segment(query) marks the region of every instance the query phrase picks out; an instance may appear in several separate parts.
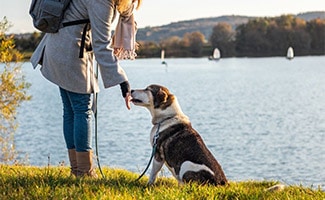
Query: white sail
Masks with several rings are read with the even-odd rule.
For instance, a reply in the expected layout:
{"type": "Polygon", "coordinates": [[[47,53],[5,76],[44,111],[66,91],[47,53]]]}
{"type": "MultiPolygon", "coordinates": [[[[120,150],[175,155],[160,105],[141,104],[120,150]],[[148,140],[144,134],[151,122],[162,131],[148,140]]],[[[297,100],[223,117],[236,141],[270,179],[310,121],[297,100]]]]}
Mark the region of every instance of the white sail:
{"type": "Polygon", "coordinates": [[[167,66],[167,64],[165,60],[164,61],[165,57],[165,50],[162,50],[161,53],[161,63],[167,66]]]}
{"type": "Polygon", "coordinates": [[[165,50],[162,50],[161,53],[161,60],[164,61],[165,55],[165,50]]]}
{"type": "Polygon", "coordinates": [[[217,48],[215,48],[213,53],[213,57],[212,55],[213,59],[220,59],[221,55],[219,49],[217,48]]]}
{"type": "Polygon", "coordinates": [[[293,59],[294,57],[294,51],[292,47],[289,47],[287,51],[287,59],[293,59]]]}
{"type": "Polygon", "coordinates": [[[215,48],[212,55],[207,58],[210,60],[219,60],[221,58],[221,54],[218,48],[215,48]]]}

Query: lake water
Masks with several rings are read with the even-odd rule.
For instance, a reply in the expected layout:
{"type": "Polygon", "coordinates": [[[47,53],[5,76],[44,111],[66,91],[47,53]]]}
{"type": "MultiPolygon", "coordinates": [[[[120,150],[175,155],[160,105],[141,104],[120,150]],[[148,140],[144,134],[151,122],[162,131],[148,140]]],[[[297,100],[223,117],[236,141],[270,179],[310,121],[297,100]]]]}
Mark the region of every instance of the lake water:
{"type": "MultiPolygon", "coordinates": [[[[290,61],[280,57],[270,58],[231,58],[223,59],[217,62],[210,61],[206,58],[194,59],[166,59],[168,67],[161,65],[160,59],[138,59],[134,61],[123,61],[122,65],[128,74],[132,88],[143,88],[152,83],[162,84],[167,87],[177,96],[184,113],[190,117],[193,127],[200,133],[208,147],[220,163],[223,168],[228,179],[232,181],[253,180],[277,180],[287,184],[293,184],[324,188],[325,178],[325,56],[315,56],[311,57],[297,57],[290,61]]],[[[23,68],[27,81],[32,84],[29,93],[33,96],[31,102],[24,102],[19,111],[18,118],[20,125],[15,136],[16,148],[20,153],[20,157],[28,156],[29,163],[36,166],[57,165],[61,162],[69,163],[62,134],[62,108],[58,88],[44,79],[40,74],[39,70],[33,70],[30,63],[24,63],[23,68]]],[[[102,88],[99,94],[98,133],[99,156],[102,166],[107,166],[121,168],[140,173],[145,169],[151,154],[151,149],[149,141],[149,134],[151,127],[151,118],[149,113],[145,108],[132,106],[131,110],[126,109],[118,86],[107,90],[102,88]]],[[[169,176],[169,171],[165,167],[162,174],[169,176]]]]}

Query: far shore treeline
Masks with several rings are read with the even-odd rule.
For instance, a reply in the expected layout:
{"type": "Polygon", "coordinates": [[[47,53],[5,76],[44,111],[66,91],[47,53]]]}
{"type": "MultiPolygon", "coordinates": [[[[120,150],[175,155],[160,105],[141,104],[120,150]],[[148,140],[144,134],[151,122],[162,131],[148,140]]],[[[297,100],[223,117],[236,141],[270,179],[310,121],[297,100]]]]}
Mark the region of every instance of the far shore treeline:
{"type": "MultiPolygon", "coordinates": [[[[244,23],[234,26],[226,22],[219,22],[213,27],[210,35],[206,37],[200,30],[185,32],[182,37],[175,35],[171,35],[158,41],[154,41],[142,40],[138,41],[139,47],[137,51],[138,57],[145,58],[160,57],[161,50],[164,49],[166,53],[166,57],[206,57],[211,55],[215,47],[219,48],[222,57],[258,57],[281,56],[285,56],[289,46],[293,47],[296,56],[315,55],[325,55],[325,19],[321,18],[313,19],[308,21],[293,15],[284,15],[277,17],[273,17],[253,18],[244,23]]],[[[23,34],[15,35],[15,42],[17,49],[25,54],[26,58],[28,58],[43,36],[41,32],[36,32],[28,34],[23,34]]]]}

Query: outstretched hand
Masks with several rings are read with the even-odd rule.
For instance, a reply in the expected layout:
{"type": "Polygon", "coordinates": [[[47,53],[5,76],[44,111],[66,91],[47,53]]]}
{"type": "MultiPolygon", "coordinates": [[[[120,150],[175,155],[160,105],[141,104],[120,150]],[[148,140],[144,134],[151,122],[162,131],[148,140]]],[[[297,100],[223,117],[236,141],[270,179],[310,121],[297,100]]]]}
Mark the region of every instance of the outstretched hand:
{"type": "Polygon", "coordinates": [[[128,110],[132,109],[131,108],[131,100],[132,98],[130,92],[127,92],[127,93],[124,99],[125,99],[125,103],[128,110]]]}
{"type": "Polygon", "coordinates": [[[123,98],[125,99],[125,103],[128,110],[130,110],[131,106],[130,103],[131,105],[131,99],[132,99],[131,95],[130,86],[128,81],[123,81],[125,82],[120,83],[120,86],[123,98]]]}

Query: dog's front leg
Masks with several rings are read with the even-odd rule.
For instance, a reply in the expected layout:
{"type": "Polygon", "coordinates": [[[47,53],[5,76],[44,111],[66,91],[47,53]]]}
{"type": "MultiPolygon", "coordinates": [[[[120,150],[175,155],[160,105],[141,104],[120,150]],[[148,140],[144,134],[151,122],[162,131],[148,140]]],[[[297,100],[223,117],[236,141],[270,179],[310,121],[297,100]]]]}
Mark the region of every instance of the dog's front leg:
{"type": "Polygon", "coordinates": [[[148,185],[152,185],[154,183],[158,173],[161,169],[164,163],[163,161],[160,162],[155,159],[153,159],[152,167],[149,179],[148,185]]]}

